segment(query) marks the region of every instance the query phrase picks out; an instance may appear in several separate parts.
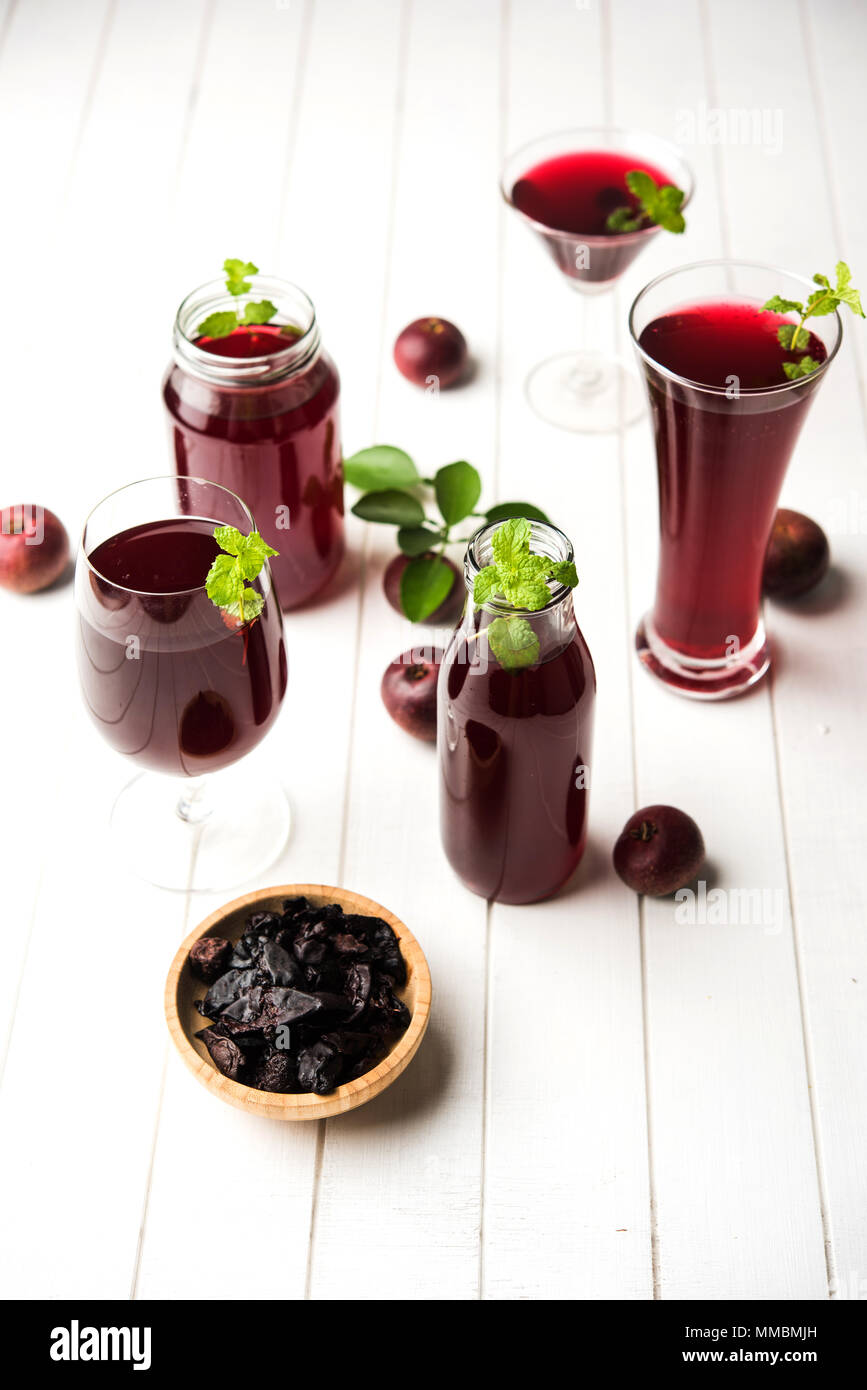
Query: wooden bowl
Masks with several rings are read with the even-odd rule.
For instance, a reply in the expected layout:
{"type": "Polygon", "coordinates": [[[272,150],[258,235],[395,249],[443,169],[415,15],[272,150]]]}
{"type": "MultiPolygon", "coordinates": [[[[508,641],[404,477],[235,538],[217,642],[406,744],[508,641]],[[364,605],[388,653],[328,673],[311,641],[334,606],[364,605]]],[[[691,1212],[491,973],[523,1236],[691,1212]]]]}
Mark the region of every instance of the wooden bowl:
{"type": "Polygon", "coordinates": [[[340,888],[314,884],[294,884],[258,890],[240,897],[210,915],[193,930],[179,948],[168,974],[165,993],[165,1011],[171,1038],[187,1066],[204,1086],[224,1101],[251,1114],[289,1121],[322,1119],[350,1111],[378,1096],[404,1071],[419,1048],[428,1023],[431,1000],[431,979],[424,953],[409,929],[393,914],[374,901],[340,888]],[[191,946],[203,935],[217,935],[237,943],[248,915],[256,910],[281,910],[283,899],[305,896],[315,906],[338,902],[345,912],[379,917],[387,922],[398,937],[407,972],[407,983],[398,993],[412,1014],[409,1026],[387,1055],[372,1071],[338,1087],[327,1095],[274,1093],[258,1090],[230,1079],[218,1071],[203,1044],[193,1034],[207,1024],[194,1007],[194,1000],[203,996],[208,987],[191,973],[187,958],[191,946]]]}

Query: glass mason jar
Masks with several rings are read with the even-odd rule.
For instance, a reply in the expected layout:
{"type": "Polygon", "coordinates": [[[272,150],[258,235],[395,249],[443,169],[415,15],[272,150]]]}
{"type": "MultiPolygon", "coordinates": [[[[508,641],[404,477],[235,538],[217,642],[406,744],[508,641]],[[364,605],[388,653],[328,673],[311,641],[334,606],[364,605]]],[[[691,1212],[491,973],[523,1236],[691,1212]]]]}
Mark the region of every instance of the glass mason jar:
{"type": "Polygon", "coordinates": [[[294,608],[313,598],[334,574],[344,553],[343,484],[339,416],[339,378],[335,365],[323,349],[313,304],[299,288],[279,279],[255,275],[248,293],[232,297],[221,280],[195,289],[179,307],[174,329],[174,356],[163,383],[163,398],[168,415],[172,453],[178,475],[208,478],[239,495],[256,517],[264,537],[280,554],[270,562],[282,608],[294,608]],[[269,298],[279,310],[270,324],[242,327],[222,339],[205,338],[197,332],[202,321],[215,312],[242,311],[248,302],[269,298]]]}
{"type": "MultiPolygon", "coordinates": [[[[464,565],[468,599],[463,618],[444,653],[438,685],[438,746],[442,840],[449,863],[469,889],[489,899],[513,904],[530,903],[553,895],[566,883],[579,863],[586,845],[593,716],[596,682],[591,655],[575,619],[571,589],[552,583],[550,602],[538,612],[516,610],[494,598],[476,610],[472,598],[475,575],[492,560],[493,523],[480,529],[469,543],[464,565]],[[488,635],[494,622],[526,621],[539,646],[531,665],[509,670],[498,662],[488,635]]],[[[573,560],[572,544],[556,527],[533,521],[531,550],[561,561],[573,560]]]]}

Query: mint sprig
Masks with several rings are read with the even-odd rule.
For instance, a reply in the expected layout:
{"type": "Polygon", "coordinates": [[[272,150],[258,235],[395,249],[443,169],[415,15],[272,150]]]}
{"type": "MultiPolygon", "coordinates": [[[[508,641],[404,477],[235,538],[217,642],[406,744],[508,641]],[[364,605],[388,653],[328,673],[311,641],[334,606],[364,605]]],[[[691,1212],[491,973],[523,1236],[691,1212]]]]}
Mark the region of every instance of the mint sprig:
{"type": "Polygon", "coordinates": [[[629,206],[620,207],[611,212],[606,221],[607,230],[617,232],[630,232],[639,230],[646,225],[656,225],[672,233],[679,234],[685,230],[685,221],[681,208],[685,196],[683,191],[671,184],[658,185],[649,173],[642,170],[632,170],[626,173],[625,179],[628,189],[639,202],[640,208],[636,210],[629,206]]]}
{"type": "MultiPolygon", "coordinates": [[[[762,310],[784,314],[796,312],[799,316],[798,324],[781,324],[777,333],[778,342],[788,352],[798,352],[805,323],[808,318],[824,316],[832,313],[841,305],[846,304],[855,315],[865,318],[859,292],[851,284],[851,272],[846,262],[838,261],[835,268],[837,283],[833,287],[828,277],[818,273],[811,277],[818,288],[809,295],[805,303],[788,299],[775,295],[762,306],[762,310]]],[[[788,379],[793,380],[809,375],[823,365],[807,353],[806,347],[797,362],[783,362],[783,369],[788,379]]]]}
{"type": "MultiPolygon", "coordinates": [[[[218,339],[228,336],[240,326],[249,326],[267,323],[278,313],[277,307],[272,301],[266,299],[248,303],[241,314],[232,310],[218,311],[208,316],[197,326],[197,336],[218,339]]],[[[223,264],[227,291],[234,296],[249,293],[252,287],[249,277],[259,273],[259,269],[253,262],[244,262],[236,258],[227,258],[223,264]]]]}
{"type": "MultiPolygon", "coordinates": [[[[579,583],[575,565],[570,561],[554,561],[550,558],[530,551],[532,529],[529,519],[518,517],[506,521],[495,531],[491,541],[493,563],[481,569],[474,582],[473,601],[477,609],[494,598],[517,609],[533,612],[544,608],[551,598],[550,583],[555,582],[572,589],[579,583]]],[[[495,657],[504,669],[519,669],[534,664],[538,659],[540,648],[538,637],[526,617],[508,615],[496,618],[486,629],[488,640],[495,657]]]]}
{"type": "Polygon", "coordinates": [[[411,559],[401,578],[401,607],[412,622],[424,621],[445,601],[457,581],[454,570],[444,559],[445,547],[454,541],[453,529],[468,517],[479,517],[491,523],[518,516],[547,521],[545,513],[532,504],[521,501],[500,503],[485,511],[477,511],[483,484],[477,469],[463,460],[440,467],[432,478],[423,478],[410,455],[395,446],[379,445],[359,451],[344,462],[344,479],[364,492],[352,508],[353,514],[369,522],[395,525],[399,549],[411,559]],[[432,488],[440,519],[430,518],[417,494],[422,486],[432,488]]]}
{"type": "Polygon", "coordinates": [[[213,603],[227,614],[239,620],[242,625],[258,618],[264,606],[264,597],[246,583],[258,577],[267,558],[279,553],[268,545],[256,530],[246,537],[234,527],[220,526],[214,529],[214,537],[223,553],[215,557],[206,581],[206,592],[213,603]]]}

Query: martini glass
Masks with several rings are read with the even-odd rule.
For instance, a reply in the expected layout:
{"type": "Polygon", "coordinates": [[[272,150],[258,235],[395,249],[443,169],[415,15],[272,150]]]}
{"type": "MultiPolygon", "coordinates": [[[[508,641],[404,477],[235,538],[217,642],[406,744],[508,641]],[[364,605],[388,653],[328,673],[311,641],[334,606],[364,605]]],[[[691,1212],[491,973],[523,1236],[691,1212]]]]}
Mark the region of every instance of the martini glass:
{"type": "Polygon", "coordinates": [[[536,413],[550,424],[575,432],[608,433],[641,417],[644,406],[638,381],[619,359],[593,348],[594,300],[610,291],[638,254],[662,230],[653,224],[632,232],[606,231],[606,219],[617,207],[636,206],[625,183],[626,171],[644,169],[660,184],[674,184],[684,192],[683,209],[688,205],[694,188],[692,173],[675,145],[640,131],[601,127],[569,130],[536,139],[515,152],[505,163],[500,185],[504,199],[538,237],[569,287],[581,295],[584,308],[583,347],[548,358],[533,368],[526,382],[527,397],[536,413]]]}

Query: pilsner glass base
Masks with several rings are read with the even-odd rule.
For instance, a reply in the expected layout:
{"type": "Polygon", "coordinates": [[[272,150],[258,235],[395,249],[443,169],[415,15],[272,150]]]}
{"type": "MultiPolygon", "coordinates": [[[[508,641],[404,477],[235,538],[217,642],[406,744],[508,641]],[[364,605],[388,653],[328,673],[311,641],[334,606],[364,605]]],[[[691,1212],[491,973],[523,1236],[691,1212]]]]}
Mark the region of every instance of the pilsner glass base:
{"type": "Polygon", "coordinates": [[[762,620],[751,642],[733,656],[712,660],[689,659],[664,642],[654,628],[651,615],[647,613],[637,629],[635,643],[639,659],[644,667],[676,693],[690,698],[709,701],[731,698],[745,692],[764,676],[770,665],[770,648],[762,620]]]}
{"type": "Polygon", "coordinates": [[[549,423],[566,430],[583,433],[610,433],[639,419],[644,414],[645,404],[639,382],[616,358],[593,352],[571,352],[554,356],[536,366],[528,376],[525,387],[527,397],[536,414],[549,423]]]}
{"type": "Polygon", "coordinates": [[[110,824],[113,850],[131,873],[157,886],[171,890],[207,892],[234,887],[255,877],[275,862],[288,838],[292,818],[286,796],[276,783],[242,775],[231,767],[210,780],[183,782],[147,772],[136,777],[119,794],[112,810],[110,824]]]}

